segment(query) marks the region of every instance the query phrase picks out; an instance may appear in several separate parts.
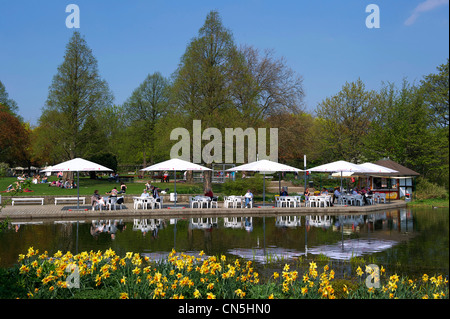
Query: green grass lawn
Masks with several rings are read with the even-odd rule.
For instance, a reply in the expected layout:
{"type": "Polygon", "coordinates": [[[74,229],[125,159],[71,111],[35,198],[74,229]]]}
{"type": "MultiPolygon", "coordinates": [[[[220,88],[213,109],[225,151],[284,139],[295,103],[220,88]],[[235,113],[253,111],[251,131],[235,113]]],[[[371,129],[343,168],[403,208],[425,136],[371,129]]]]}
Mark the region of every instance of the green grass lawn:
{"type": "MultiPolygon", "coordinates": [[[[80,177],[80,195],[91,195],[97,189],[101,195],[111,191],[114,186],[120,191],[120,183],[110,182],[106,179],[100,180],[94,180],[87,177],[80,177]]],[[[65,189],[57,187],[52,187],[47,184],[32,184],[28,187],[34,192],[25,192],[19,193],[15,196],[53,195],[58,196],[72,196],[77,194],[77,189],[65,189]]],[[[203,184],[199,183],[195,184],[188,184],[181,182],[177,182],[177,193],[182,194],[199,194],[203,193],[203,184]]],[[[136,182],[132,183],[126,183],[127,189],[127,194],[140,195],[145,187],[145,183],[141,182],[136,182]]],[[[4,177],[0,179],[0,194],[4,196],[9,196],[11,193],[2,192],[7,189],[8,185],[13,184],[18,180],[14,177],[4,177]]],[[[168,183],[151,183],[162,190],[169,189],[168,193],[173,192],[174,190],[174,182],[168,183]]],[[[213,191],[220,193],[221,185],[214,185],[213,191]]],[[[56,180],[56,177],[51,176],[49,180],[50,181],[56,180]]]]}

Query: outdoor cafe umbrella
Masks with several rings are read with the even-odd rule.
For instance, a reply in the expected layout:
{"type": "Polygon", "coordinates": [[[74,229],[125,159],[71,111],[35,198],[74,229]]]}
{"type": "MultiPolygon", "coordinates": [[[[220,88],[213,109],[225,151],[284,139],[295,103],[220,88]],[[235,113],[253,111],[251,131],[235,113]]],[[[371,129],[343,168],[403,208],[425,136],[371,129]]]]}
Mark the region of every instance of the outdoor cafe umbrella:
{"type": "Polygon", "coordinates": [[[176,207],[177,198],[176,189],[176,171],[206,171],[211,169],[194,163],[176,158],[174,158],[169,160],[152,165],[141,170],[142,171],[174,171],[174,184],[175,202],[174,206],[176,207]]]}
{"type": "Polygon", "coordinates": [[[64,162],[42,170],[42,172],[58,172],[62,171],[71,172],[77,172],[77,209],[79,209],[79,171],[111,171],[113,170],[106,167],[96,163],[80,158],[76,158],[71,160],[64,162]]]}
{"type": "Polygon", "coordinates": [[[226,171],[246,171],[263,172],[264,176],[263,183],[263,207],[265,203],[265,176],[266,172],[294,172],[303,171],[303,170],[290,166],[272,161],[268,160],[261,160],[257,161],[231,168],[226,171]]]}
{"type": "MultiPolygon", "coordinates": [[[[397,173],[398,173],[398,171],[379,165],[372,163],[368,162],[360,164],[357,164],[357,166],[362,167],[370,171],[358,174],[358,172],[339,172],[341,173],[343,177],[349,177],[356,174],[357,175],[363,175],[368,176],[373,175],[375,174],[384,176],[387,175],[391,175],[397,173]]],[[[334,177],[337,177],[336,173],[331,175],[334,177]]]]}
{"type": "Polygon", "coordinates": [[[341,174],[341,192],[342,190],[342,180],[343,174],[344,172],[363,173],[369,173],[372,171],[369,169],[346,161],[340,160],[342,161],[337,161],[325,164],[308,169],[308,171],[317,172],[330,172],[328,173],[340,172],[341,174]]]}

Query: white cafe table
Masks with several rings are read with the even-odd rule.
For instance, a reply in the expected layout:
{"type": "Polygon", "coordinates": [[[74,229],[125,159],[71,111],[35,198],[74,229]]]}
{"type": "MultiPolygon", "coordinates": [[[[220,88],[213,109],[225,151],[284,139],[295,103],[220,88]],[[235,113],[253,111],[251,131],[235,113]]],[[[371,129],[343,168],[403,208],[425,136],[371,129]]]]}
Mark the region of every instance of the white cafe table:
{"type": "Polygon", "coordinates": [[[203,208],[203,205],[206,204],[206,208],[209,208],[211,200],[211,198],[207,196],[201,196],[199,195],[194,197],[194,200],[198,201],[199,203],[200,208],[203,208]]]}
{"type": "Polygon", "coordinates": [[[321,207],[321,203],[325,204],[323,205],[324,207],[329,206],[331,206],[331,195],[319,195],[317,196],[309,196],[309,197],[306,203],[306,206],[312,207],[312,205],[313,203],[315,207],[321,207]]]}
{"type": "Polygon", "coordinates": [[[139,205],[143,208],[141,209],[147,209],[149,204],[150,204],[152,209],[154,206],[153,198],[149,196],[150,197],[133,197],[134,203],[134,209],[136,209],[140,206],[139,205]]]}
{"type": "Polygon", "coordinates": [[[278,199],[277,204],[278,207],[283,207],[283,203],[284,205],[285,203],[286,207],[291,207],[291,202],[293,205],[293,207],[297,207],[297,204],[300,208],[301,204],[301,196],[277,196],[278,199]]]}

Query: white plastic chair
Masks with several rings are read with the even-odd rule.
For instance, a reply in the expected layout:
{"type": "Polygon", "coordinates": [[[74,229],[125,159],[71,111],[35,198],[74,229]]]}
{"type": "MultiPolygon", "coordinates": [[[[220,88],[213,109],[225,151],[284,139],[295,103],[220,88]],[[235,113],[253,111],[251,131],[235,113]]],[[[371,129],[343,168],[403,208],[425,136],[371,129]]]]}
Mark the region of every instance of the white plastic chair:
{"type": "Polygon", "coordinates": [[[197,208],[200,208],[200,202],[194,197],[190,197],[189,200],[190,204],[190,208],[194,208],[194,204],[195,206],[196,204],[197,208]]]}
{"type": "Polygon", "coordinates": [[[218,201],[217,197],[213,197],[210,202],[210,206],[212,209],[215,204],[216,208],[218,208],[218,201]]]}
{"type": "MultiPolygon", "coordinates": [[[[248,203],[249,207],[252,208],[253,208],[253,199],[252,197],[248,203]]],[[[243,205],[246,207],[245,202],[246,204],[246,199],[244,196],[242,204],[243,205]]]]}
{"type": "Polygon", "coordinates": [[[354,197],[355,205],[358,205],[359,202],[359,206],[363,206],[364,205],[363,200],[363,198],[361,194],[356,195],[354,197]]]}
{"type": "Polygon", "coordinates": [[[230,203],[231,205],[232,206],[233,206],[234,196],[225,196],[223,199],[223,207],[228,208],[230,208],[230,203]]]}
{"type": "Polygon", "coordinates": [[[281,202],[279,196],[275,196],[275,206],[277,207],[281,207],[280,204],[281,206],[281,202]]]}
{"type": "Polygon", "coordinates": [[[233,208],[237,208],[239,205],[242,209],[243,207],[243,205],[242,198],[237,196],[235,198],[234,196],[233,204],[233,208]]]}
{"type": "Polygon", "coordinates": [[[310,196],[307,203],[307,206],[312,207],[313,207],[312,205],[314,204],[314,207],[317,207],[318,202],[318,198],[315,196],[310,196]]]}
{"type": "Polygon", "coordinates": [[[288,207],[288,202],[286,198],[281,196],[277,198],[280,200],[278,201],[279,205],[279,207],[288,207]]]}
{"type": "Polygon", "coordinates": [[[160,206],[159,207],[160,210],[163,206],[162,207],[163,203],[163,198],[161,197],[159,197],[159,201],[156,200],[158,199],[153,199],[151,203],[152,203],[152,208],[155,208],[156,205],[160,206]]]}
{"type": "Polygon", "coordinates": [[[322,196],[321,196],[319,197],[318,198],[318,207],[327,207],[327,202],[326,197],[322,196]]]}

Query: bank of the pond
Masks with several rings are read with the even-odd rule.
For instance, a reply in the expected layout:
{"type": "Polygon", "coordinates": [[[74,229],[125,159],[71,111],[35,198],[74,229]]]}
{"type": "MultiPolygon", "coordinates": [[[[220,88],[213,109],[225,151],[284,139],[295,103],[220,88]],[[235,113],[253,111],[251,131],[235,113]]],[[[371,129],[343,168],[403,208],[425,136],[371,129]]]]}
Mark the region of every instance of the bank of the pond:
{"type": "Polygon", "coordinates": [[[413,200],[412,202],[408,202],[407,206],[410,207],[419,207],[430,208],[428,207],[435,208],[449,208],[449,200],[447,199],[427,199],[425,200],[413,200]]]}
{"type": "Polygon", "coordinates": [[[234,216],[239,216],[243,215],[250,216],[308,214],[344,214],[359,213],[364,214],[393,209],[406,208],[406,201],[398,200],[391,201],[374,205],[358,206],[340,206],[336,205],[332,207],[276,207],[269,204],[255,203],[254,208],[247,209],[243,208],[228,208],[220,207],[208,209],[192,208],[185,202],[178,203],[176,207],[171,203],[165,203],[162,209],[157,209],[145,210],[133,208],[133,204],[129,202],[124,204],[121,209],[113,210],[98,210],[92,211],[89,205],[80,205],[79,209],[72,204],[62,205],[31,205],[25,204],[13,206],[5,206],[0,212],[0,220],[8,218],[12,220],[28,220],[57,219],[94,218],[144,217],[155,218],[163,218],[169,215],[174,217],[207,216],[221,216],[225,215],[234,216]]]}

